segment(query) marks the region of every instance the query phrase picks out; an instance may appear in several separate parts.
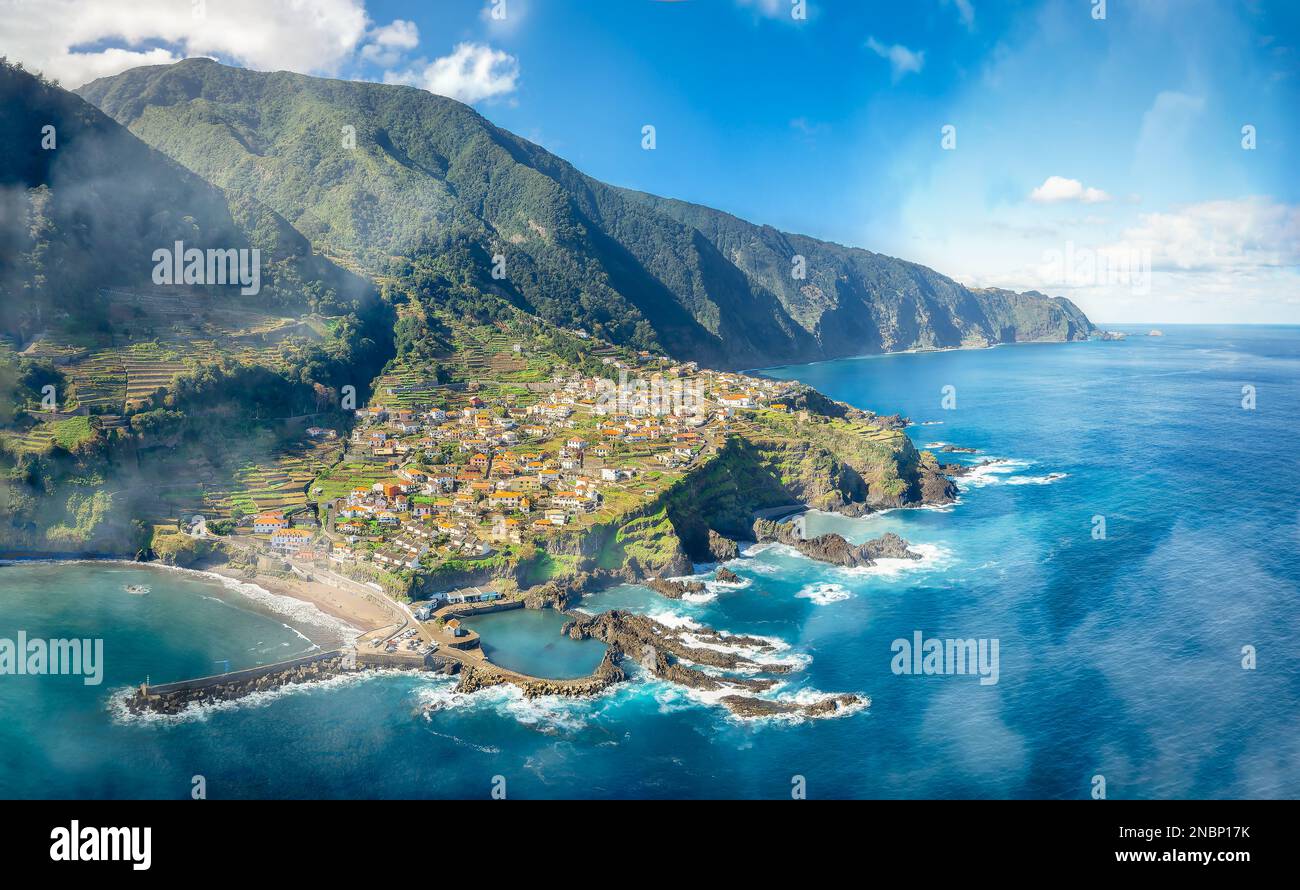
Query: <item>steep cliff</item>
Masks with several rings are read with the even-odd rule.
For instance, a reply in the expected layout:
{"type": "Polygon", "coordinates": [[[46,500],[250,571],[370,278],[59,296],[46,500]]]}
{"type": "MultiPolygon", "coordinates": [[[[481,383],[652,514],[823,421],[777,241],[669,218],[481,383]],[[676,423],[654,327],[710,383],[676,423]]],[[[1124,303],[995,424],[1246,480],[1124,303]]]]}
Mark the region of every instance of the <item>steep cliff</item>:
{"type": "Polygon", "coordinates": [[[562,327],[583,327],[596,336],[720,367],[743,368],[904,349],[986,345],[1015,341],[1084,339],[1093,325],[1068,299],[991,289],[972,289],[916,263],[747,222],[719,210],[621,188],[593,179],[539,146],[497,127],[468,106],[415,88],[241,70],[198,58],[171,65],[142,67],[88,84],[77,91],[147,142],[218,186],[275,210],[321,250],[354,259],[372,274],[399,274],[422,254],[436,256],[479,285],[562,327]],[[488,274],[497,253],[506,257],[507,276],[497,281],[488,274]],[[354,142],[339,139],[340,127],[354,131],[354,142]]]}

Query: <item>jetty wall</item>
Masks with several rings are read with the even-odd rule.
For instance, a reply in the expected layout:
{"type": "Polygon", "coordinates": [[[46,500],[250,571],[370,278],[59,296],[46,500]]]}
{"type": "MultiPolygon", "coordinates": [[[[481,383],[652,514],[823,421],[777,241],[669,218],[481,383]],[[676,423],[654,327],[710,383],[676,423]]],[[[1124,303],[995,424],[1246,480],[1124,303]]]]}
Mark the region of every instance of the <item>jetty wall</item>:
{"type": "Polygon", "coordinates": [[[189,705],[236,699],[261,691],[268,691],[286,685],[309,682],[355,670],[349,651],[340,649],[315,653],[286,661],[206,677],[161,684],[141,684],[126,702],[130,712],[178,713],[189,705]]]}

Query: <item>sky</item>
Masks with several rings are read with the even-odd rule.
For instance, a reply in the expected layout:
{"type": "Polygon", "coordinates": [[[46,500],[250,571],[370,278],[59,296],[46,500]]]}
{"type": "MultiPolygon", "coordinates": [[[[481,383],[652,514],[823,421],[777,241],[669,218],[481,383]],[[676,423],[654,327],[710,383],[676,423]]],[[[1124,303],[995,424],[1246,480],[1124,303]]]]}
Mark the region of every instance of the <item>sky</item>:
{"type": "Polygon", "coordinates": [[[972,286],[998,286],[1071,297],[1098,323],[1300,323],[1300,3],[1290,0],[558,0],[0,0],[0,52],[71,87],[135,66],[201,55],[250,68],[409,84],[470,103],[485,116],[610,183],[713,206],[752,221],[917,261],[972,286]],[[645,127],[654,127],[654,148],[646,149],[645,127]]]}

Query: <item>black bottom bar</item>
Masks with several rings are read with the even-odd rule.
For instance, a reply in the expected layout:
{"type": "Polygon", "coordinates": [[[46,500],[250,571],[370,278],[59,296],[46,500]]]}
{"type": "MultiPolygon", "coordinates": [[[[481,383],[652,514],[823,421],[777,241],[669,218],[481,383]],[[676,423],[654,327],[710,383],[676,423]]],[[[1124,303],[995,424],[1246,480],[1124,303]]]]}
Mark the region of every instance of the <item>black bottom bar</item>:
{"type": "Polygon", "coordinates": [[[1243,867],[1293,865],[1295,802],[866,802],[765,804],[637,802],[568,806],[561,816],[536,805],[510,808],[502,801],[378,802],[69,802],[6,803],[8,826],[0,843],[6,867],[117,874],[129,880],[160,875],[338,877],[359,870],[380,881],[430,880],[447,869],[483,868],[555,869],[570,855],[586,880],[601,873],[601,864],[657,870],[674,861],[703,856],[702,868],[731,877],[769,877],[775,863],[857,862],[863,869],[878,865],[908,866],[936,873],[968,870],[972,875],[1065,874],[1086,871],[1230,875],[1243,867]],[[148,827],[148,869],[134,868],[144,860],[145,833],[104,832],[99,829],[148,827]],[[80,842],[74,861],[68,842],[75,821],[80,842]],[[97,848],[115,861],[85,861],[97,848]]]}

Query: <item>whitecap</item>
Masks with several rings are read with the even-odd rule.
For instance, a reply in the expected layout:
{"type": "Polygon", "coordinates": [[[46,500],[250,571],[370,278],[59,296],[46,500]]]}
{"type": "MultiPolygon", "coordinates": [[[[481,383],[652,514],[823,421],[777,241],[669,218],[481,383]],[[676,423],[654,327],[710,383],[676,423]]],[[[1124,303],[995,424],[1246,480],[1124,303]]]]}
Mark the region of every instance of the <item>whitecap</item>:
{"type": "Polygon", "coordinates": [[[1054,472],[1041,476],[1017,476],[1009,478],[1005,480],[1006,484],[1013,485],[1044,485],[1052,483],[1068,477],[1069,474],[1062,472],[1054,472]]]}
{"type": "Polygon", "coordinates": [[[269,611],[299,625],[308,625],[334,632],[342,642],[352,645],[362,632],[345,621],[325,612],[313,603],[290,596],[273,593],[252,582],[242,581],[217,573],[170,566],[158,565],[154,568],[200,576],[221,583],[223,587],[269,611]]]}
{"type": "Polygon", "coordinates": [[[777,724],[799,724],[811,719],[827,719],[845,717],[869,708],[871,701],[866,695],[859,695],[859,701],[853,704],[839,706],[835,711],[816,717],[795,713],[753,716],[742,716],[725,707],[721,700],[730,697],[739,697],[756,700],[776,701],[801,705],[814,705],[836,695],[810,688],[792,692],[780,692],[786,684],[782,683],[765,693],[756,693],[744,687],[725,683],[720,688],[708,690],[679,686],[655,679],[652,684],[660,713],[667,714],[693,706],[703,706],[722,709],[724,719],[736,725],[777,724]]]}
{"type": "MultiPolygon", "coordinates": [[[[846,717],[868,709],[872,703],[870,697],[859,694],[858,701],[848,705],[838,704],[834,711],[818,715],[809,715],[801,713],[792,713],[752,716],[743,716],[729,712],[728,719],[733,722],[750,723],[761,723],[765,722],[791,724],[800,724],[813,719],[836,719],[846,717]]],[[[767,696],[749,695],[748,697],[759,699],[767,698],[771,700],[806,706],[813,705],[835,697],[835,693],[822,692],[814,689],[805,689],[790,693],[783,693],[767,696]]]]}
{"type": "Polygon", "coordinates": [[[122,559],[84,559],[29,559],[4,561],[4,564],[123,566],[138,569],[166,571],[199,577],[218,582],[227,590],[237,593],[267,610],[301,625],[311,625],[332,631],[340,641],[350,646],[363,632],[344,621],[327,613],[311,602],[287,595],[275,594],[254,583],[233,579],[219,573],[173,566],[155,562],[147,563],[122,559]]]}
{"type": "Polygon", "coordinates": [[[994,458],[972,467],[968,473],[957,478],[956,482],[959,489],[964,489],[995,484],[1003,481],[1000,477],[1012,473],[1029,466],[1030,462],[1018,459],[1008,458],[994,458]]]}
{"type": "Polygon", "coordinates": [[[838,571],[854,576],[880,578],[886,580],[894,580],[909,572],[934,569],[946,566],[952,561],[953,553],[942,545],[925,543],[910,543],[907,549],[912,552],[920,554],[921,558],[916,560],[901,558],[881,558],[876,560],[874,566],[838,567],[838,571]]]}
{"type": "Polygon", "coordinates": [[[832,582],[818,582],[807,585],[794,595],[798,598],[809,599],[817,605],[828,605],[832,603],[850,599],[853,594],[843,586],[832,582]]]}
{"type": "Polygon", "coordinates": [[[236,699],[193,702],[174,715],[153,712],[133,713],[127,708],[127,701],[137,692],[137,686],[115,690],[110,694],[106,707],[114,723],[125,724],[131,723],[168,725],[206,721],[214,714],[242,709],[264,707],[282,698],[314,691],[326,691],[353,686],[378,678],[411,673],[394,669],[383,669],[341,674],[307,682],[287,684],[271,689],[254,692],[236,699]]]}
{"type": "Polygon", "coordinates": [[[535,728],[544,733],[563,732],[576,732],[586,727],[598,707],[597,700],[609,698],[633,686],[628,683],[613,684],[595,695],[578,697],[560,696],[541,696],[526,698],[522,690],[512,684],[501,684],[466,693],[458,691],[458,680],[453,677],[440,677],[416,689],[415,698],[424,711],[424,719],[432,721],[438,711],[465,708],[486,708],[503,717],[507,717],[524,726],[535,728]]]}
{"type": "Polygon", "coordinates": [[[784,666],[793,671],[804,670],[813,658],[805,653],[789,652],[791,646],[780,638],[749,634],[739,635],[720,630],[716,632],[719,639],[705,638],[689,632],[681,633],[679,639],[687,648],[704,649],[731,655],[752,663],[756,667],[744,667],[737,669],[743,672],[754,673],[761,672],[764,666],[784,666]],[[742,636],[757,641],[757,646],[737,642],[729,643],[725,640],[742,636]]]}
{"type": "Polygon", "coordinates": [[[646,613],[646,617],[667,627],[674,629],[686,628],[699,629],[703,626],[691,617],[664,610],[654,610],[646,613]]]}

